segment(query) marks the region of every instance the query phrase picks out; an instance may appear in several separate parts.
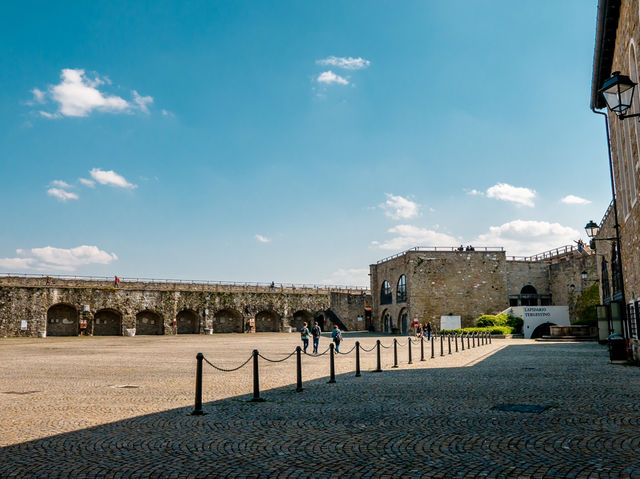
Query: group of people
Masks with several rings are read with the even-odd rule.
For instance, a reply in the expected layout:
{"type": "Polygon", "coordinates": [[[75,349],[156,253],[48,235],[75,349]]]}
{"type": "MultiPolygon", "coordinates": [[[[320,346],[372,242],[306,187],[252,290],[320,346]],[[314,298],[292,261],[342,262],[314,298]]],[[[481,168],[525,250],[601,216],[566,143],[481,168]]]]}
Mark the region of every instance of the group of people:
{"type": "MultiPolygon", "coordinates": [[[[309,336],[311,336],[313,340],[313,353],[318,355],[319,342],[322,331],[317,321],[316,321],[310,331],[307,322],[304,322],[300,331],[301,333],[301,338],[303,345],[303,350],[306,354],[309,343],[309,336]]],[[[339,347],[342,340],[342,333],[338,326],[335,324],[331,336],[332,340],[334,343],[336,352],[339,352],[339,347]]]]}
{"type": "Polygon", "coordinates": [[[457,251],[475,251],[475,249],[474,247],[470,245],[465,247],[462,246],[464,245],[460,245],[457,249],[457,251]]]}
{"type": "Polygon", "coordinates": [[[419,338],[426,336],[427,340],[431,340],[432,331],[432,327],[429,321],[423,326],[422,324],[418,324],[416,328],[416,337],[419,338]]]}

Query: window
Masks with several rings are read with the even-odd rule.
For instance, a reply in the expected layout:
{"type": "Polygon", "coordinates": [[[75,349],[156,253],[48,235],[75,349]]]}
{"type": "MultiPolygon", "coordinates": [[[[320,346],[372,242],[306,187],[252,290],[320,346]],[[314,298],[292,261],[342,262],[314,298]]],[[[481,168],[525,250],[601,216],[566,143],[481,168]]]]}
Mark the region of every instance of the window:
{"type": "Polygon", "coordinates": [[[392,302],[392,295],[391,288],[389,282],[385,280],[382,285],[381,290],[380,300],[380,304],[391,304],[392,302]]]}
{"type": "Polygon", "coordinates": [[[614,243],[612,247],[611,261],[612,269],[611,278],[612,276],[613,295],[613,299],[617,300],[621,299],[623,287],[621,279],[621,267],[617,250],[617,245],[614,243]]]}
{"type": "Polygon", "coordinates": [[[610,297],[611,293],[610,288],[607,262],[603,257],[601,268],[601,283],[602,289],[603,303],[607,303],[610,302],[610,297]]]}
{"type": "Polygon", "coordinates": [[[402,274],[398,281],[397,287],[396,300],[397,303],[406,302],[407,300],[406,280],[406,276],[402,274]]]}

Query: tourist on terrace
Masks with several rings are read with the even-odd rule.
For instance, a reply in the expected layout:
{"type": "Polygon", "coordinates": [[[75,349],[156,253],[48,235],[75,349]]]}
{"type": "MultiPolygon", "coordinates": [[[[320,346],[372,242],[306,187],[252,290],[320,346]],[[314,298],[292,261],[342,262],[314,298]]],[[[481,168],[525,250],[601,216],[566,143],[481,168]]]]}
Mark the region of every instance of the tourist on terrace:
{"type": "Polygon", "coordinates": [[[425,328],[427,336],[428,341],[429,340],[431,339],[432,331],[432,327],[430,323],[431,322],[428,322],[425,328]]]}

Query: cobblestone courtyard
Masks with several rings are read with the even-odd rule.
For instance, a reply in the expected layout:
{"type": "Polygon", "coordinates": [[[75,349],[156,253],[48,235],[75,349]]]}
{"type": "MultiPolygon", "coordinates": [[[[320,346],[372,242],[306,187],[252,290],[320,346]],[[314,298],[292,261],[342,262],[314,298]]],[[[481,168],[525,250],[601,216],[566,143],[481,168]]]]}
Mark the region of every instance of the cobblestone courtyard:
{"type": "MultiPolygon", "coordinates": [[[[494,340],[492,344],[462,351],[441,357],[438,342],[434,360],[426,348],[427,361],[421,362],[419,346],[413,346],[413,365],[407,365],[407,346],[399,348],[400,369],[391,369],[392,349],[383,350],[383,373],[374,374],[375,352],[362,353],[362,378],[353,377],[354,354],[336,357],[337,384],[327,384],[329,357],[303,357],[304,393],[295,393],[295,356],[281,363],[260,363],[263,403],[246,402],[251,392],[251,363],[234,373],[221,373],[204,364],[204,417],[188,416],[193,408],[196,353],[201,351],[213,363],[228,368],[242,364],[255,347],[268,358],[279,359],[290,353],[299,342],[297,334],[264,334],[250,335],[184,336],[177,337],[0,339],[0,478],[19,477],[99,478],[258,477],[640,477],[640,368],[609,364],[605,348],[592,343],[539,343],[523,340],[494,340]],[[547,407],[544,411],[494,409],[501,404],[547,407]]],[[[347,337],[342,351],[350,350],[356,339],[370,349],[378,336],[347,337]]],[[[323,337],[320,350],[326,349],[329,340],[323,337]]],[[[381,337],[388,346],[393,338],[381,337]]]]}

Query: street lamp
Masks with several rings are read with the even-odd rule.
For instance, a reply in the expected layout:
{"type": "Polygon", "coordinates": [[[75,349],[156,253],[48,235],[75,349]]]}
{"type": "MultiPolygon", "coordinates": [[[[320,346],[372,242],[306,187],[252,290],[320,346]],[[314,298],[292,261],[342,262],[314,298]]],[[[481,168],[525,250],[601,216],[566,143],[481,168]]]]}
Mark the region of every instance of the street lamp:
{"type": "Polygon", "coordinates": [[[588,274],[586,270],[583,270],[581,273],[581,278],[583,282],[586,282],[588,279],[588,274]]]}
{"type": "Polygon", "coordinates": [[[585,227],[586,232],[588,237],[590,238],[594,238],[599,232],[599,226],[592,220],[590,220],[585,227]]]}
{"type": "Polygon", "coordinates": [[[640,114],[625,115],[625,113],[631,106],[636,83],[632,81],[627,75],[621,75],[619,71],[612,73],[611,77],[606,80],[599,92],[602,93],[608,107],[622,119],[632,117],[640,116],[640,114]]]}

